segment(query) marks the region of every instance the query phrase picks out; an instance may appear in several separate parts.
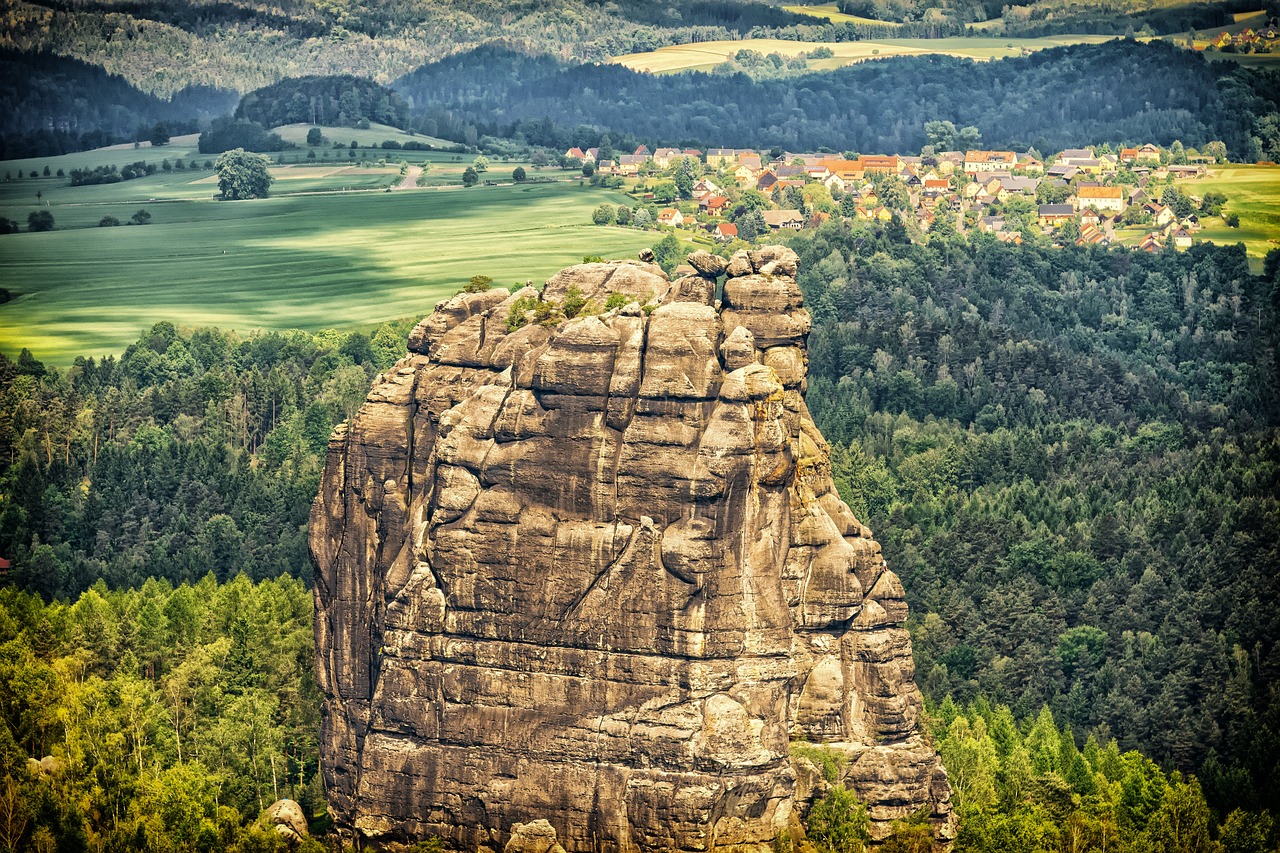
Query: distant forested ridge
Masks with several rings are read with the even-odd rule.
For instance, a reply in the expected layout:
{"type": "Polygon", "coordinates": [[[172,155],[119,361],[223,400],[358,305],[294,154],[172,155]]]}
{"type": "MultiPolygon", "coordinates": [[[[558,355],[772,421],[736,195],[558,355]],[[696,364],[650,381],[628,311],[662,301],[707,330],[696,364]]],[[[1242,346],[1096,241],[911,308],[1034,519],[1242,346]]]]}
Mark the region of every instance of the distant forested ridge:
{"type": "Polygon", "coordinates": [[[1256,154],[1255,135],[1271,133],[1263,118],[1280,110],[1280,73],[1252,71],[1208,63],[1200,55],[1162,43],[1142,44],[1130,40],[1050,49],[1023,57],[987,62],[940,56],[891,58],[785,80],[754,81],[743,75],[721,76],[699,73],[654,76],[611,65],[567,65],[549,57],[532,57],[505,46],[491,45],[422,67],[393,86],[413,103],[418,130],[460,140],[468,125],[481,136],[524,136],[538,145],[578,144],[575,129],[584,127],[659,144],[811,150],[818,148],[884,153],[916,153],[925,145],[924,122],[943,119],[980,128],[985,146],[1047,152],[1096,143],[1181,142],[1195,147],[1220,138],[1237,158],[1256,154]]]}
{"type": "Polygon", "coordinates": [[[53,155],[129,141],[150,139],[156,124],[162,124],[170,135],[196,131],[198,120],[227,112],[235,102],[235,93],[203,87],[185,89],[167,100],[140,91],[121,78],[85,62],[45,53],[23,53],[0,47],[0,159],[53,155]]]}
{"type": "Polygon", "coordinates": [[[399,94],[371,81],[348,75],[317,77],[290,78],[246,94],[235,111],[235,118],[257,122],[267,128],[296,123],[354,127],[373,122],[403,128],[408,122],[408,107],[399,94]]]}

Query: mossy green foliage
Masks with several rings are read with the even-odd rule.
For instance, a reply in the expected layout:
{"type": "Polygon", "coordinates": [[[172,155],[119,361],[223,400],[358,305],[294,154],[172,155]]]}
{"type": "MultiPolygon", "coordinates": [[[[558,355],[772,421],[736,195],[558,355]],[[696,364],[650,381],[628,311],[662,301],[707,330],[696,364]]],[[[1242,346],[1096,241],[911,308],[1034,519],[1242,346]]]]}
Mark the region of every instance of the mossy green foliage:
{"type": "Polygon", "coordinates": [[[848,761],[847,756],[827,746],[800,742],[793,742],[790,746],[790,752],[793,757],[806,759],[819,768],[824,779],[830,783],[837,783],[841,778],[848,761]]]}

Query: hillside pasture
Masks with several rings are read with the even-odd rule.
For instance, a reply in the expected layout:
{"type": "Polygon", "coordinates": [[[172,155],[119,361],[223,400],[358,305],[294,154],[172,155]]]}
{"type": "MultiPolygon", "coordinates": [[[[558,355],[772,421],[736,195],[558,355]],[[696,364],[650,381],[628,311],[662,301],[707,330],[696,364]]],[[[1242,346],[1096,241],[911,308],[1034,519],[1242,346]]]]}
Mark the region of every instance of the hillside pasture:
{"type": "Polygon", "coordinates": [[[331,147],[335,142],[347,146],[354,140],[360,148],[379,147],[383,141],[396,141],[402,145],[408,142],[415,142],[431,146],[438,149],[449,150],[455,148],[458,143],[434,137],[410,133],[392,126],[374,123],[367,129],[336,126],[315,126],[303,123],[273,127],[272,132],[279,134],[285,141],[303,147],[307,145],[307,136],[312,127],[318,127],[329,142],[319,148],[331,147]]]}
{"type": "Polygon", "coordinates": [[[871,18],[843,13],[839,9],[837,4],[830,3],[822,5],[790,5],[782,7],[784,11],[824,19],[833,23],[845,23],[895,27],[902,26],[898,23],[882,21],[871,18]]]}
{"type": "Polygon", "coordinates": [[[831,49],[834,55],[830,58],[809,60],[809,68],[816,70],[832,70],[865,60],[901,56],[937,54],[969,58],[981,61],[1012,57],[1052,47],[1080,43],[1099,43],[1111,40],[1112,36],[1090,35],[1061,35],[1036,38],[958,37],[935,39],[887,39],[851,42],[806,42],[775,39],[749,39],[730,41],[712,41],[670,46],[651,51],[614,57],[612,61],[637,71],[659,74],[687,71],[709,71],[741,50],[754,50],[763,54],[776,53],[789,58],[824,47],[831,49]]]}
{"type": "Polygon", "coordinates": [[[1204,178],[1179,180],[1175,183],[1183,192],[1199,196],[1210,191],[1219,191],[1228,198],[1223,212],[1237,214],[1240,219],[1240,228],[1229,228],[1221,218],[1205,218],[1201,223],[1205,226],[1195,239],[1224,244],[1244,243],[1252,266],[1258,272],[1266,252],[1280,247],[1280,166],[1232,165],[1214,168],[1212,175],[1204,178]]]}
{"type": "MultiPolygon", "coordinates": [[[[397,318],[422,316],[477,274],[489,275],[500,285],[542,279],[587,255],[630,256],[655,241],[653,233],[590,224],[592,210],[601,202],[625,203],[621,193],[563,183],[414,192],[295,195],[248,201],[181,200],[147,205],[152,225],[91,228],[105,214],[125,222],[138,208],[137,201],[51,205],[58,228],[50,232],[0,236],[0,285],[17,296],[0,307],[0,350],[12,357],[24,346],[44,361],[65,366],[75,355],[119,353],[155,322],[166,320],[185,327],[217,326],[247,333],[257,329],[356,329],[397,318]]],[[[0,214],[25,222],[27,208],[0,199],[0,214]]]]}

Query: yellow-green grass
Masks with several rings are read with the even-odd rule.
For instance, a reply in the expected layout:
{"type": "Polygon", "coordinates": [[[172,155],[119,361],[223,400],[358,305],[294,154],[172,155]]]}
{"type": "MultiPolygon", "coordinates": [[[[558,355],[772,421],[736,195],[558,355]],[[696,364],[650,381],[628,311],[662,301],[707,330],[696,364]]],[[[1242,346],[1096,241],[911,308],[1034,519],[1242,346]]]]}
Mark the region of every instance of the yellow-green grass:
{"type": "Polygon", "coordinates": [[[834,23],[851,23],[858,24],[896,27],[901,25],[895,22],[887,22],[860,16],[846,14],[840,11],[835,3],[821,5],[791,5],[783,7],[784,11],[826,19],[834,23]]]}
{"type": "Polygon", "coordinates": [[[1270,249],[1280,248],[1280,166],[1232,165],[1213,168],[1211,177],[1179,180],[1176,185],[1185,192],[1200,196],[1211,191],[1222,192],[1228,199],[1223,212],[1238,214],[1240,221],[1240,228],[1229,228],[1222,219],[1206,218],[1201,221],[1204,227],[1195,238],[1222,244],[1244,243],[1253,269],[1260,272],[1263,259],[1270,249]]]}
{"type": "MultiPolygon", "coordinates": [[[[361,329],[389,319],[423,315],[477,274],[489,275],[499,284],[541,280],[585,255],[629,256],[655,241],[652,233],[590,224],[591,211],[602,202],[625,203],[621,193],[564,183],[435,191],[283,196],[244,202],[189,200],[148,205],[153,223],[144,227],[84,228],[108,213],[126,222],[138,204],[52,205],[57,231],[0,236],[0,286],[19,295],[0,307],[0,350],[11,357],[24,346],[49,363],[67,365],[75,356],[119,353],[156,321],[166,320],[185,327],[216,326],[247,332],[257,329],[361,329]]],[[[15,211],[5,204],[0,212],[15,219],[15,211]]]]}
{"type": "MultiPolygon", "coordinates": [[[[359,147],[379,146],[383,141],[394,140],[402,144],[412,141],[444,149],[455,147],[457,143],[425,135],[411,134],[391,126],[374,123],[367,129],[331,126],[319,126],[322,133],[329,141],[324,148],[338,142],[349,147],[350,141],[356,141],[359,147]]],[[[307,135],[314,125],[304,123],[278,126],[272,130],[286,141],[301,146],[305,146],[307,135]]]]}
{"type": "Polygon", "coordinates": [[[15,179],[20,169],[23,176],[34,170],[42,174],[47,165],[53,174],[62,168],[67,174],[73,169],[113,165],[120,167],[139,161],[160,164],[165,158],[173,162],[179,159],[187,161],[194,157],[201,163],[217,155],[199,154],[197,144],[198,134],[174,137],[167,146],[152,147],[149,143],[141,143],[137,149],[132,144],[120,145],[63,155],[15,160],[0,161],[0,182],[6,173],[11,172],[15,179]]]}
{"type": "Polygon", "coordinates": [[[766,54],[775,53],[788,57],[811,52],[820,47],[830,48],[834,54],[832,58],[809,60],[809,67],[818,70],[828,70],[871,59],[895,56],[938,54],[984,60],[1012,57],[1047,48],[1078,43],[1101,43],[1115,37],[1099,35],[1059,35],[1039,38],[955,37],[939,39],[887,39],[851,42],[803,42],[774,39],[751,39],[732,41],[714,41],[664,47],[654,51],[616,56],[612,61],[638,71],[665,73],[700,70],[707,71],[728,59],[739,50],[747,49],[766,54]]]}

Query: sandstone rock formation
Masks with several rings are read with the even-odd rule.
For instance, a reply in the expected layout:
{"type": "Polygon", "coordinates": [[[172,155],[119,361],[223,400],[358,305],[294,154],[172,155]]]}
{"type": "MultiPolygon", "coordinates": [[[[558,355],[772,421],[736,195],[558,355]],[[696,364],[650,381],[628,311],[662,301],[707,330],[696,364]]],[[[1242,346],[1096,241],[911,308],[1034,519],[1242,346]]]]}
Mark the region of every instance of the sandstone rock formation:
{"type": "Polygon", "coordinates": [[[903,591],[875,541],[834,491],[827,449],[804,404],[810,317],[802,306],[793,251],[770,246],[727,260],[698,252],[688,260],[698,274],[671,281],[653,264],[634,261],[586,264],[561,271],[544,288],[458,295],[413,330],[409,355],[379,378],[355,419],[335,431],[309,531],[316,572],[316,635],[325,708],[321,751],[333,814],[346,830],[389,841],[439,835],[466,850],[707,851],[734,846],[765,847],[803,812],[824,783],[791,758],[793,740],[823,743],[846,758],[843,781],[868,803],[876,837],[884,837],[890,821],[928,807],[943,843],[951,836],[949,785],[935,753],[921,738],[903,591]]]}

